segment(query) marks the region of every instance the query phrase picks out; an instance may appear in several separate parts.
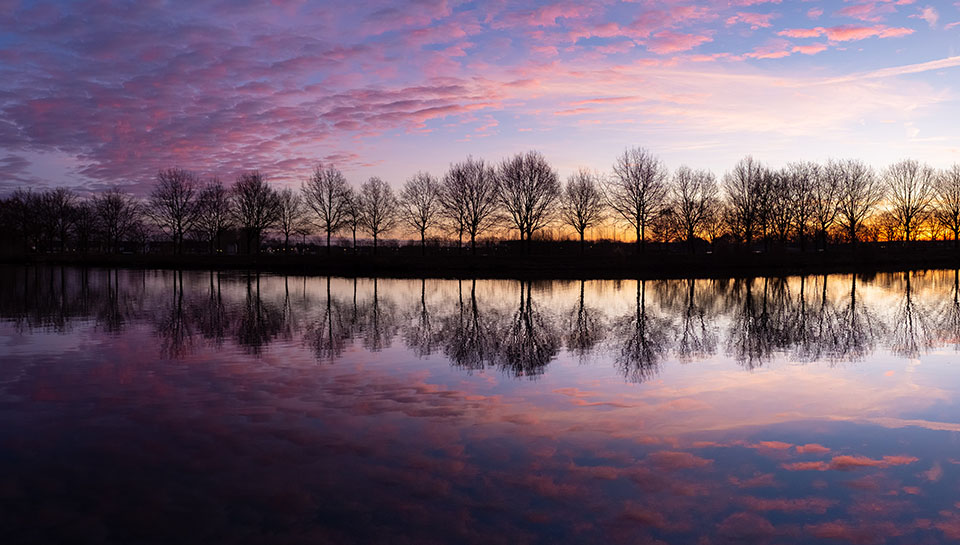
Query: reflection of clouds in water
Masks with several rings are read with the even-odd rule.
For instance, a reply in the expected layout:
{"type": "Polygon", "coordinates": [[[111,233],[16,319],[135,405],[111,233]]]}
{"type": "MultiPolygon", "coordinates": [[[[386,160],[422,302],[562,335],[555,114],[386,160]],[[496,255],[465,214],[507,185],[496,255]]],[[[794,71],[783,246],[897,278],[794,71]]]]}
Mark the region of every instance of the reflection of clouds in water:
{"type": "MultiPolygon", "coordinates": [[[[0,269],[1,336],[20,347],[8,350],[0,386],[0,447],[4,527],[23,537],[39,513],[53,542],[83,533],[95,541],[162,541],[185,531],[204,541],[372,542],[404,536],[411,542],[698,542],[806,543],[813,539],[911,543],[959,535],[950,488],[960,474],[939,434],[950,425],[907,416],[933,403],[951,403],[953,382],[930,374],[951,372],[919,350],[924,366],[888,377],[871,369],[909,366],[894,354],[908,327],[895,334],[907,283],[888,274],[865,280],[850,276],[731,281],[584,282],[542,283],[304,278],[193,273],[0,269]],[[833,361],[862,360],[857,366],[789,365],[790,361],[833,361]],[[62,339],[70,339],[86,350],[64,354],[62,339]],[[490,378],[462,371],[503,370],[490,378]],[[513,381],[514,375],[537,376],[537,381],[513,381]]],[[[917,348],[952,342],[949,313],[954,273],[921,274],[910,281],[910,313],[924,312],[935,341],[917,340],[917,348]]]]}

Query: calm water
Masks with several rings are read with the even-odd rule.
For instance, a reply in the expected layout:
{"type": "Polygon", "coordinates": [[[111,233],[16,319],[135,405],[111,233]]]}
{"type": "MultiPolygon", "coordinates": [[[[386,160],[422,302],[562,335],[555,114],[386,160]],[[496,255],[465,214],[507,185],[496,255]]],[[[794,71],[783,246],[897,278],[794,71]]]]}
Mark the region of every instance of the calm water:
{"type": "Polygon", "coordinates": [[[0,528],[4,542],[56,542],[401,543],[940,543],[960,538],[960,302],[955,271],[728,280],[543,282],[359,279],[188,272],[6,267],[0,271],[0,528]]]}

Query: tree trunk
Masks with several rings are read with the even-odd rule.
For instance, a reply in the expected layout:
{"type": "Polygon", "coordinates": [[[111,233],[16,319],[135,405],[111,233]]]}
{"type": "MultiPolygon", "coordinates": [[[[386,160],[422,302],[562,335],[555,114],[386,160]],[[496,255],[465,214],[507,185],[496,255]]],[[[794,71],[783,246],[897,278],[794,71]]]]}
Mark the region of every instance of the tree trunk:
{"type": "Polygon", "coordinates": [[[331,254],[331,231],[328,229],[326,233],[326,252],[329,257],[331,254]]]}
{"type": "Polygon", "coordinates": [[[421,256],[425,256],[425,231],[421,230],[421,256]]]}
{"type": "Polygon", "coordinates": [[[580,256],[584,255],[584,231],[580,231],[580,256]]]}

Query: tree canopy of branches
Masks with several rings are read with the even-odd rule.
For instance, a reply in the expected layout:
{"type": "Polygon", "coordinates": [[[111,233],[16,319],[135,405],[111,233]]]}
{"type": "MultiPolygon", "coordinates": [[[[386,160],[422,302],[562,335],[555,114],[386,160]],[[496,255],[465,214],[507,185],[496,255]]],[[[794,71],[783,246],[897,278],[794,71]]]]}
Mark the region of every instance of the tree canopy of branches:
{"type": "Polygon", "coordinates": [[[184,235],[193,229],[200,213],[200,205],[196,177],[191,173],[179,168],[170,168],[159,171],[156,177],[156,184],[150,194],[145,211],[149,218],[163,231],[169,234],[174,245],[175,253],[182,253],[184,235]]]}
{"type": "Polygon", "coordinates": [[[674,174],[670,188],[670,205],[685,239],[692,250],[695,238],[704,230],[711,214],[715,211],[717,204],[718,187],[714,175],[708,171],[702,170],[694,170],[682,165],[674,174]]]}
{"type": "Polygon", "coordinates": [[[232,189],[234,206],[233,210],[236,223],[246,234],[248,253],[259,253],[260,247],[260,241],[263,231],[275,226],[280,219],[281,209],[280,200],[276,191],[268,185],[263,175],[258,170],[239,175],[232,189]]]}
{"type": "Polygon", "coordinates": [[[59,247],[61,252],[65,250],[68,239],[77,221],[77,195],[67,188],[60,187],[44,194],[43,201],[43,212],[47,221],[47,225],[51,232],[51,238],[56,238],[59,242],[59,247]]]}
{"type": "Polygon", "coordinates": [[[307,231],[307,209],[300,194],[295,192],[289,188],[285,188],[278,191],[279,205],[280,209],[277,224],[278,228],[284,239],[284,252],[289,253],[289,241],[291,236],[306,233],[307,231]]]}
{"type": "Polygon", "coordinates": [[[346,203],[344,209],[344,225],[351,230],[352,236],[352,249],[356,252],[357,242],[357,233],[363,225],[363,212],[361,204],[361,199],[359,193],[349,187],[346,196],[346,203]]]}
{"type": "Polygon", "coordinates": [[[662,161],[643,148],[631,148],[624,151],[616,160],[613,166],[613,176],[608,179],[606,194],[610,208],[626,221],[636,232],[638,252],[642,253],[645,249],[646,229],[653,219],[658,215],[665,205],[668,192],[667,184],[668,172],[662,161]]]}
{"type": "Polygon", "coordinates": [[[215,178],[208,182],[199,192],[199,211],[196,223],[196,228],[202,238],[209,243],[211,253],[222,250],[221,238],[224,232],[232,226],[232,211],[233,205],[230,192],[225,188],[219,179],[215,178]]]}
{"type": "Polygon", "coordinates": [[[378,244],[378,240],[382,234],[391,230],[398,224],[398,203],[391,187],[384,181],[377,177],[372,177],[360,187],[360,204],[363,226],[372,237],[375,254],[378,244]]]}
{"type": "Polygon", "coordinates": [[[93,206],[98,225],[98,229],[102,236],[105,245],[108,252],[118,252],[121,243],[132,234],[137,225],[142,208],[140,204],[130,195],[117,188],[113,188],[93,197],[93,206]]]}
{"type": "Polygon", "coordinates": [[[933,202],[934,218],[943,228],[949,230],[953,235],[955,249],[960,247],[960,210],[960,164],[955,164],[948,169],[942,172],[938,178],[936,194],[933,202]]]}
{"type": "Polygon", "coordinates": [[[844,160],[840,161],[830,161],[827,166],[828,176],[835,176],[839,184],[838,217],[852,244],[856,244],[863,224],[881,201],[884,196],[884,189],[882,183],[875,175],[872,169],[860,161],[854,160],[844,160]]]}
{"type": "Polygon", "coordinates": [[[731,172],[727,173],[724,177],[724,190],[729,210],[729,220],[731,232],[741,240],[745,241],[748,246],[752,245],[753,237],[762,222],[765,213],[767,184],[765,168],[751,156],[747,156],[736,164],[731,172]]]}
{"type": "Polygon", "coordinates": [[[552,218],[553,207],[559,197],[561,188],[557,173],[539,152],[531,151],[523,154],[518,154],[502,162],[497,171],[497,195],[505,216],[519,233],[521,242],[532,238],[533,234],[547,225],[552,218]]]}
{"type": "Polygon", "coordinates": [[[931,204],[936,196],[937,184],[937,176],[935,170],[914,160],[904,160],[893,164],[884,172],[884,179],[886,183],[890,208],[902,232],[904,241],[909,242],[915,239],[917,230],[928,218],[931,211],[931,204]]]}
{"type": "Polygon", "coordinates": [[[494,169],[486,164],[483,160],[478,160],[468,157],[465,161],[451,165],[444,177],[441,192],[441,201],[445,215],[458,233],[459,245],[461,247],[463,234],[469,235],[472,254],[476,252],[476,238],[498,223],[497,206],[498,200],[496,175],[494,169]]]}
{"type": "Polygon", "coordinates": [[[425,253],[425,243],[427,231],[434,226],[438,220],[441,209],[440,193],[441,189],[439,181],[428,173],[419,172],[405,182],[401,191],[399,202],[399,211],[402,221],[417,231],[420,237],[421,253],[425,253]]]}
{"type": "MultiPolygon", "coordinates": [[[[805,248],[807,228],[815,214],[817,187],[820,175],[820,167],[816,163],[808,162],[796,162],[788,164],[782,175],[786,178],[792,216],[792,223],[795,230],[798,242],[801,250],[805,248]]],[[[834,206],[834,215],[836,207],[834,206]]]]}
{"type": "MultiPolygon", "coordinates": [[[[345,178],[341,172],[331,165],[317,165],[311,177],[302,187],[302,192],[308,205],[316,215],[319,227],[326,233],[327,252],[330,253],[330,243],[331,235],[337,232],[349,222],[348,213],[350,189],[345,178]]],[[[357,223],[354,223],[354,241],[357,223]]]]}
{"type": "Polygon", "coordinates": [[[584,169],[580,169],[569,177],[560,198],[560,217],[563,222],[575,230],[579,237],[581,255],[584,251],[585,232],[602,222],[605,216],[605,202],[598,178],[596,175],[584,169]]]}

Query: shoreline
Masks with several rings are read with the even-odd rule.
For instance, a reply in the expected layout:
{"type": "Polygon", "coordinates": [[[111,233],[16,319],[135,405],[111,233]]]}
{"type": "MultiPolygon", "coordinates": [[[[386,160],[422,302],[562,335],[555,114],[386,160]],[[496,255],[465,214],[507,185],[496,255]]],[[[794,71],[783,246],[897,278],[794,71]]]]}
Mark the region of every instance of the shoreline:
{"type": "Polygon", "coordinates": [[[538,279],[637,279],[716,278],[888,272],[928,269],[960,269],[960,253],[950,248],[896,248],[863,246],[855,249],[839,247],[823,252],[784,252],[751,253],[735,251],[712,254],[690,254],[656,251],[641,255],[465,255],[433,256],[405,255],[280,255],[264,254],[253,256],[188,254],[182,256],[162,254],[132,255],[111,255],[41,254],[22,256],[0,256],[0,265],[38,265],[149,269],[220,270],[273,272],[354,277],[538,279]]]}

